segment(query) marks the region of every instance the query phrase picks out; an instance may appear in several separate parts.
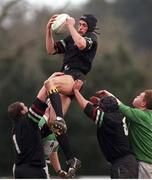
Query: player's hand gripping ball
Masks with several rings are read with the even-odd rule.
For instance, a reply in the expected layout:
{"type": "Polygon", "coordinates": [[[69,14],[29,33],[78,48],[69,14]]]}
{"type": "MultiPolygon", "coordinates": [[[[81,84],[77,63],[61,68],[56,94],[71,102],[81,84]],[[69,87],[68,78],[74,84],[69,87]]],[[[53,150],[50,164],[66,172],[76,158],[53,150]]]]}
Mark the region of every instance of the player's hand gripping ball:
{"type": "Polygon", "coordinates": [[[69,14],[59,14],[56,18],[56,19],[52,25],[52,27],[51,27],[53,32],[56,34],[61,34],[65,32],[66,30],[66,19],[71,16],[67,15],[69,14]]]}

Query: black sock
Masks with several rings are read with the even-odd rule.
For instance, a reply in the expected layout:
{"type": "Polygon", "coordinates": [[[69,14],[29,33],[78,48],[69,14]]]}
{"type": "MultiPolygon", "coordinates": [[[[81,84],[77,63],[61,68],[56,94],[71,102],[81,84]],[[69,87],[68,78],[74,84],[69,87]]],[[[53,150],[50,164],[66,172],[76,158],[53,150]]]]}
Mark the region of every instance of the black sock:
{"type": "Polygon", "coordinates": [[[65,134],[60,135],[56,137],[58,141],[60,146],[62,149],[67,160],[72,159],[74,156],[70,146],[69,140],[67,134],[63,133],[65,134]]]}
{"type": "Polygon", "coordinates": [[[53,89],[53,91],[52,89],[49,96],[52,106],[53,107],[57,117],[59,117],[63,118],[62,105],[61,101],[60,94],[59,94],[57,89],[53,89]]]}

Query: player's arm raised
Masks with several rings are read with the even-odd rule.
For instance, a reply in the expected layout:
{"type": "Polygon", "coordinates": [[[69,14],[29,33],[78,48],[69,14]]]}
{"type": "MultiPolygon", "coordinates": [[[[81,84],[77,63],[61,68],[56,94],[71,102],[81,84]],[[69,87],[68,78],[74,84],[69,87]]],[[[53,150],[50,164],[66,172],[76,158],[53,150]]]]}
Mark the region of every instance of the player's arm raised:
{"type": "Polygon", "coordinates": [[[78,103],[83,110],[84,110],[86,106],[89,102],[89,101],[84,98],[79,91],[81,89],[83,82],[80,80],[76,80],[74,85],[73,88],[74,93],[77,101],[78,101],[78,103]]]}
{"type": "Polygon", "coordinates": [[[67,28],[68,28],[71,35],[75,43],[80,50],[82,50],[86,48],[86,42],[85,38],[80,35],[77,31],[74,26],[75,26],[75,19],[72,17],[68,17],[66,21],[67,28]]]}
{"type": "Polygon", "coordinates": [[[46,28],[46,49],[48,54],[52,54],[55,53],[54,43],[54,39],[53,39],[51,27],[57,16],[58,15],[53,15],[48,22],[46,28]]]}

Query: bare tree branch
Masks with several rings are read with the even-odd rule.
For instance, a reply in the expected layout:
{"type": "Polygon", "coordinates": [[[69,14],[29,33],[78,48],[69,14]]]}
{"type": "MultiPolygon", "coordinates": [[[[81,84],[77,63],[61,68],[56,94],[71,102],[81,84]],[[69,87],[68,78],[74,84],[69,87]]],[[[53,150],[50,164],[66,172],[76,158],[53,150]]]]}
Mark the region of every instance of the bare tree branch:
{"type": "Polygon", "coordinates": [[[12,7],[18,3],[20,1],[18,0],[14,0],[9,2],[2,8],[2,12],[0,16],[0,24],[1,24],[3,20],[8,14],[8,12],[11,8],[12,7]]]}

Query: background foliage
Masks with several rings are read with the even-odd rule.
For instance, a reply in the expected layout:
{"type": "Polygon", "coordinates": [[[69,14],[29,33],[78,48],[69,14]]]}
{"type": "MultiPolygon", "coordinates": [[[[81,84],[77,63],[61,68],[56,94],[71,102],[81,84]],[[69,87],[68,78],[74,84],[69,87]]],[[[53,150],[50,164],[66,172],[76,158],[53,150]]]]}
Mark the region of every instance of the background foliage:
{"type": "MultiPolygon", "coordinates": [[[[23,101],[28,105],[30,105],[42,84],[47,77],[55,71],[59,71],[62,61],[62,57],[58,55],[52,57],[47,55],[45,47],[45,26],[50,16],[56,13],[66,12],[78,20],[79,16],[84,13],[92,13],[98,18],[98,25],[101,34],[98,37],[99,44],[97,54],[93,64],[93,69],[87,77],[87,81],[83,90],[83,93],[87,99],[96,91],[102,89],[108,89],[120,98],[124,102],[130,105],[134,96],[139,92],[152,86],[151,78],[152,40],[152,1],[148,0],[118,0],[113,3],[108,3],[103,0],[96,0],[90,1],[84,6],[80,6],[79,8],[71,7],[69,2],[64,8],[55,10],[47,7],[36,9],[23,0],[13,0],[11,1],[0,1],[1,8],[0,9],[0,138],[0,155],[0,177],[12,175],[13,154],[11,138],[11,129],[12,125],[7,116],[7,108],[9,104],[17,100],[23,101]]],[[[104,158],[98,146],[96,138],[96,128],[93,122],[84,115],[74,100],[66,116],[66,120],[69,128],[68,132],[72,146],[76,154],[82,161],[82,168],[78,175],[109,175],[109,165],[104,158]]],[[[63,167],[65,167],[65,161],[61,151],[60,156],[63,167]]],[[[63,38],[58,36],[55,38],[63,38]]]]}

